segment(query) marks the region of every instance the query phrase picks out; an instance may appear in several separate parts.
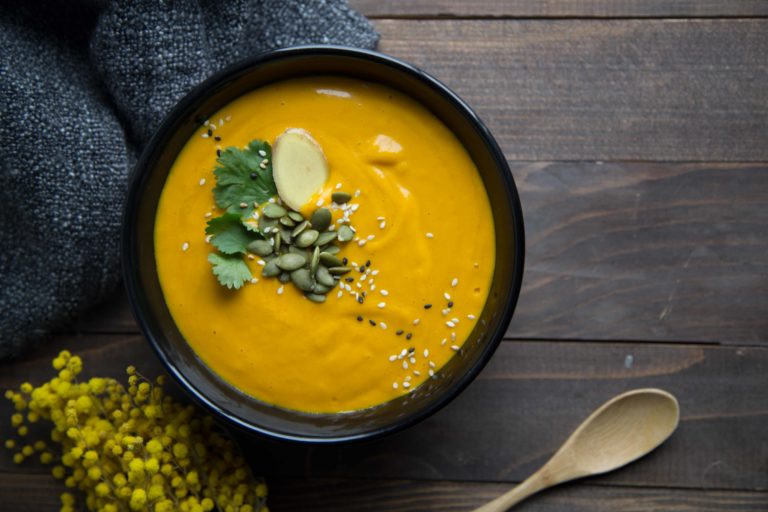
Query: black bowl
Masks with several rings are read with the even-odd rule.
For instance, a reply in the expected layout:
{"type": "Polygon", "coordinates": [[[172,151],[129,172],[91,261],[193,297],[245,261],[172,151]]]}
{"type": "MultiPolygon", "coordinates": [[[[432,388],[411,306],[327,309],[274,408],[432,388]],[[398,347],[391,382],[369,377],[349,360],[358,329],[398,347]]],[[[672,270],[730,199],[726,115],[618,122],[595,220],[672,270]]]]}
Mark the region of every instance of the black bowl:
{"type": "Polygon", "coordinates": [[[335,46],[306,46],[275,51],[243,60],[212,76],[185,96],[170,113],[145,148],[134,170],[125,207],[122,258],[124,280],[135,317],[153,348],[169,372],[196,401],[230,423],[245,430],[284,440],[320,443],[331,443],[378,437],[405,428],[431,415],[459,394],[475,377],[488,361],[501,341],[514,309],[521,285],[524,256],[524,238],[522,214],[517,192],[505,158],[489,131],[467,105],[443,84],[417,68],[379,53],[335,46]],[[204,119],[246,92],[275,81],[315,74],[342,75],[385,84],[405,93],[425,106],[453,132],[469,152],[482,177],[490,200],[496,228],[496,265],[489,297],[475,328],[459,353],[432,378],[409,394],[373,408],[349,413],[327,414],[308,414],[282,409],[247,396],[226,383],[205,365],[183,338],[169,313],[158,280],[154,252],[153,231],[157,204],[167,175],[178,153],[204,119]]]}

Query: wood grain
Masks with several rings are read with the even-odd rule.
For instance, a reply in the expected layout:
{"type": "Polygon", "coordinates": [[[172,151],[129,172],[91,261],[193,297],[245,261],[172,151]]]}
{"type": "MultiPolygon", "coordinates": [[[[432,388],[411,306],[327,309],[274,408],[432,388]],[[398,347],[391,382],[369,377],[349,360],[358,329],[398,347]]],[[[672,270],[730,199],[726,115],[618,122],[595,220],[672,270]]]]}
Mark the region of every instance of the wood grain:
{"type": "MultiPolygon", "coordinates": [[[[693,341],[768,345],[768,224],[768,166],[747,164],[555,163],[511,162],[511,168],[521,193],[527,238],[527,254],[523,291],[507,336],[515,338],[693,341]]],[[[87,315],[71,329],[86,332],[137,332],[123,295],[87,315]]]]}
{"type": "MultiPolygon", "coordinates": [[[[504,491],[508,485],[486,483],[397,481],[373,481],[311,478],[313,479],[274,479],[269,482],[268,504],[274,512],[334,512],[345,511],[368,512],[464,512],[504,491]]],[[[620,510],[624,512],[681,512],[695,509],[702,512],[719,511],[765,511],[768,507],[768,496],[764,493],[712,490],[649,489],[625,487],[606,487],[580,483],[553,489],[515,508],[515,512],[608,512],[620,510]]],[[[4,510],[16,512],[49,512],[60,507],[61,484],[47,475],[24,475],[0,473],[0,494],[4,510]]]]}
{"type": "Polygon", "coordinates": [[[349,0],[350,5],[367,16],[377,18],[431,18],[435,17],[448,18],[478,18],[482,17],[523,18],[574,17],[597,18],[630,17],[646,18],[695,17],[705,17],[764,16],[768,15],[768,2],[761,0],[731,0],[727,2],[712,0],[699,0],[695,1],[681,0],[646,0],[642,1],[628,0],[555,0],[544,1],[536,0],[474,0],[469,2],[465,0],[394,0],[390,1],[370,0],[349,0]]]}
{"type": "MultiPolygon", "coordinates": [[[[504,342],[482,375],[458,398],[434,417],[402,433],[376,442],[329,448],[277,444],[258,440],[243,443],[253,465],[261,473],[271,476],[313,476],[394,479],[493,481],[519,481],[538,468],[592,410],[612,396],[632,388],[657,386],[676,394],[682,409],[682,423],[677,433],[655,453],[617,473],[593,480],[605,485],[618,485],[755,490],[768,490],[768,399],[768,349],[620,343],[504,342]]],[[[18,362],[0,366],[0,387],[9,388],[27,379],[37,383],[51,377],[50,357],[65,346],[81,354],[89,374],[120,376],[128,363],[136,364],[142,373],[153,376],[161,367],[141,336],[73,335],[54,339],[36,354],[18,362]]],[[[1,450],[0,471],[15,471],[8,452],[1,450]]],[[[0,401],[0,418],[7,418],[12,411],[9,402],[0,401]]],[[[35,467],[26,467],[22,471],[39,472],[35,467]]]]}
{"type": "Polygon", "coordinates": [[[411,62],[445,82],[473,106],[495,134],[510,160],[768,161],[768,58],[768,23],[761,20],[489,20],[456,21],[378,20],[374,24],[382,36],[379,50],[411,62]]]}

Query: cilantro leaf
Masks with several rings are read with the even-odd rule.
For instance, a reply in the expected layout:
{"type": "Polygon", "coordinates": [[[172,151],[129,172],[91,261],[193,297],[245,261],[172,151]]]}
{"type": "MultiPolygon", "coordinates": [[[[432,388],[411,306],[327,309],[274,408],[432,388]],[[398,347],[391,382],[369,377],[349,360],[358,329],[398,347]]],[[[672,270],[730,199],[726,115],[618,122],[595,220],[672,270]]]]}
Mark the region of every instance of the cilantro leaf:
{"type": "Polygon", "coordinates": [[[208,221],[205,233],[212,236],[210,242],[224,254],[245,254],[248,243],[259,237],[257,234],[248,231],[242,223],[239,215],[230,213],[226,213],[221,216],[212,219],[208,221]]]}
{"type": "Polygon", "coordinates": [[[230,289],[239,289],[245,282],[250,280],[252,276],[248,267],[240,255],[220,255],[216,253],[209,253],[208,260],[213,266],[213,272],[216,276],[220,284],[230,289]]]}
{"type": "Polygon", "coordinates": [[[262,204],[277,193],[272,173],[271,150],[269,143],[258,139],[251,142],[245,150],[230,146],[225,149],[217,160],[218,166],[213,170],[217,183],[213,190],[216,205],[230,213],[237,214],[243,218],[252,215],[256,204],[262,204]],[[260,165],[266,160],[264,168],[260,165]],[[241,208],[241,204],[247,205],[241,208]]]}

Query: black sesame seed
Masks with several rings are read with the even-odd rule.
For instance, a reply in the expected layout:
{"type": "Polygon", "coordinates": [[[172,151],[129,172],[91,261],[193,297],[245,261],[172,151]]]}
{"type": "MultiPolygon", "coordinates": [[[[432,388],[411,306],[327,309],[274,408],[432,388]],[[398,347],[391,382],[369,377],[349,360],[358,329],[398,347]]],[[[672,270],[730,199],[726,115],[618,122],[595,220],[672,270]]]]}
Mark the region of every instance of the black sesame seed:
{"type": "Polygon", "coordinates": [[[216,136],[215,135],[214,140],[219,141],[221,141],[221,137],[220,136],[216,136]]]}
{"type": "Polygon", "coordinates": [[[366,296],[366,291],[363,291],[361,294],[361,296],[365,298],[366,296]]]}
{"type": "Polygon", "coordinates": [[[354,280],[354,278],[352,277],[349,277],[345,278],[345,281],[348,282],[353,282],[354,280]]]}
{"type": "Polygon", "coordinates": [[[357,319],[360,323],[361,322],[363,321],[363,317],[362,316],[358,316],[357,319]]]}
{"type": "Polygon", "coordinates": [[[250,178],[255,180],[256,179],[258,178],[258,174],[255,172],[251,172],[250,174],[250,178]]]}
{"type": "Polygon", "coordinates": [[[405,332],[401,329],[396,331],[396,335],[400,336],[401,335],[405,332]]]}
{"type": "Polygon", "coordinates": [[[343,265],[347,265],[348,261],[348,258],[344,257],[342,261],[343,265]]]}
{"type": "Polygon", "coordinates": [[[415,347],[409,347],[408,352],[409,353],[414,353],[415,351],[415,347]]]}
{"type": "Polygon", "coordinates": [[[406,335],[406,339],[409,340],[412,338],[412,333],[407,333],[406,335]]]}
{"type": "Polygon", "coordinates": [[[357,299],[360,304],[363,304],[364,302],[364,297],[362,296],[358,296],[358,299],[357,299]]]}
{"type": "Polygon", "coordinates": [[[424,309],[430,309],[432,306],[432,304],[425,304],[424,307],[424,309]]]}
{"type": "Polygon", "coordinates": [[[361,266],[359,269],[360,274],[365,273],[365,266],[361,266]]]}
{"type": "Polygon", "coordinates": [[[368,259],[365,264],[365,266],[370,267],[371,263],[370,259],[369,261],[368,259]]]}
{"type": "Polygon", "coordinates": [[[209,137],[212,136],[212,132],[213,133],[211,129],[208,129],[207,133],[209,137]]]}
{"type": "Polygon", "coordinates": [[[447,307],[449,308],[452,308],[454,304],[452,301],[450,301],[447,303],[447,307]]]}
{"type": "Polygon", "coordinates": [[[221,155],[221,150],[219,149],[216,150],[217,157],[220,157],[221,155]]]}
{"type": "Polygon", "coordinates": [[[369,318],[369,321],[370,325],[375,326],[376,326],[376,322],[374,320],[370,320],[369,318]]]}

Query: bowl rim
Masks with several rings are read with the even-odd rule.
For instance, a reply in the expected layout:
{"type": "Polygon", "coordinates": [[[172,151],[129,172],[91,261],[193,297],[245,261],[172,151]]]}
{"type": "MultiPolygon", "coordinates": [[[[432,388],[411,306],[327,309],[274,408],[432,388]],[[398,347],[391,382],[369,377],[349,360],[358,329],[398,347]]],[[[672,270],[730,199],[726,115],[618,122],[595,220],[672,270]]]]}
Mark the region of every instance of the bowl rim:
{"type": "Polygon", "coordinates": [[[522,284],[525,253],[524,223],[519,195],[505,156],[490,131],[470,106],[442,82],[415,66],[399,59],[376,51],[338,45],[326,45],[310,44],[272,50],[246,57],[212,74],[182,97],[166,115],[144,147],[129,176],[127,192],[123,207],[121,246],[121,270],[131,310],[143,334],[168,373],[172,375],[187,395],[204,408],[241,430],[262,435],[275,440],[314,444],[337,444],[376,439],[401,431],[426,419],[455,399],[477,376],[489,361],[502,341],[517,303],[522,284]],[[484,141],[496,168],[500,172],[505,194],[511,206],[515,241],[511,288],[507,291],[499,309],[500,317],[495,329],[487,334],[488,341],[477,361],[433,402],[406,417],[400,418],[390,424],[360,433],[319,437],[281,432],[246,421],[223,408],[196,388],[165,352],[157,338],[161,333],[154,333],[147,318],[154,314],[142,307],[144,294],[139,277],[137,246],[138,211],[146,179],[150,174],[153,157],[158,154],[158,146],[172,134],[180,118],[208,95],[209,91],[251,69],[275,60],[308,56],[337,56],[364,59],[402,72],[420,81],[443,97],[472,127],[484,141]]]}

